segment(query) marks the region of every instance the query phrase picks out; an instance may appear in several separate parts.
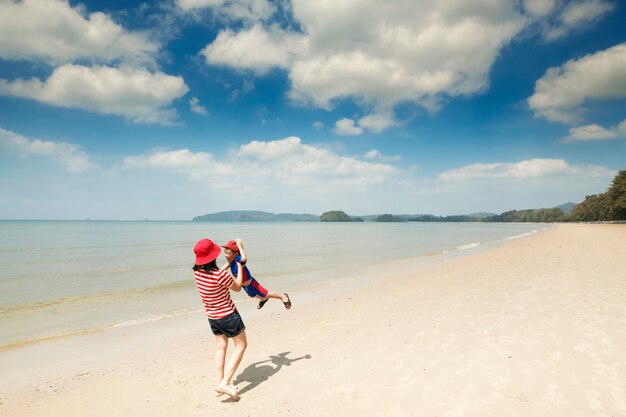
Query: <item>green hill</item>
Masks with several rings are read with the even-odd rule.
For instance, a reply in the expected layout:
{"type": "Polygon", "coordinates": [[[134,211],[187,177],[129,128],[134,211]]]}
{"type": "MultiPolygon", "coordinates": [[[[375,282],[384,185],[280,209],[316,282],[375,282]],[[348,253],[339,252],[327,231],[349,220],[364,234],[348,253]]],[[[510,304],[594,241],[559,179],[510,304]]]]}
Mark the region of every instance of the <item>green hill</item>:
{"type": "Polygon", "coordinates": [[[576,204],[574,203],[569,202],[555,207],[553,208],[559,208],[565,212],[565,213],[569,213],[572,209],[572,208],[576,206],[576,204]]]}

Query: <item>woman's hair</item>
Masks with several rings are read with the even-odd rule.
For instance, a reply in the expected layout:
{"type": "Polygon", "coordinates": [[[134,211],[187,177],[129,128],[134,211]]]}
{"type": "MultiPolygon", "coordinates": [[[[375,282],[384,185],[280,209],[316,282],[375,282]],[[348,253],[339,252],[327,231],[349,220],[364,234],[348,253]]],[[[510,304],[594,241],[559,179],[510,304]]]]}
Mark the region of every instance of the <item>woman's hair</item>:
{"type": "Polygon", "coordinates": [[[212,261],[206,264],[200,265],[194,265],[192,269],[195,271],[202,270],[208,272],[212,270],[217,270],[218,268],[215,260],[212,261]]]}

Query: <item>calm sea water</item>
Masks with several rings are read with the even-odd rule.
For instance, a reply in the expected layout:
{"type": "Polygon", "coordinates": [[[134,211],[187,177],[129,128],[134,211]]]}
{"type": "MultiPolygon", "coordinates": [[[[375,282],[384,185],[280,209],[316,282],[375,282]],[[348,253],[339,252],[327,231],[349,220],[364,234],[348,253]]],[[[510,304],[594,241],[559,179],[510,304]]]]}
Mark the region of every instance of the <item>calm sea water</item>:
{"type": "MultiPolygon", "coordinates": [[[[253,275],[269,290],[293,291],[365,274],[369,268],[392,261],[466,252],[500,244],[510,239],[536,232],[547,225],[532,224],[420,223],[234,223],[55,221],[0,221],[0,351],[54,338],[153,321],[199,309],[200,303],[191,269],[194,262],[193,246],[198,239],[207,237],[221,244],[235,237],[243,238],[249,258],[248,265],[253,275]]],[[[235,295],[243,300],[243,293],[235,295]]],[[[218,264],[225,260],[221,255],[218,264]]]]}

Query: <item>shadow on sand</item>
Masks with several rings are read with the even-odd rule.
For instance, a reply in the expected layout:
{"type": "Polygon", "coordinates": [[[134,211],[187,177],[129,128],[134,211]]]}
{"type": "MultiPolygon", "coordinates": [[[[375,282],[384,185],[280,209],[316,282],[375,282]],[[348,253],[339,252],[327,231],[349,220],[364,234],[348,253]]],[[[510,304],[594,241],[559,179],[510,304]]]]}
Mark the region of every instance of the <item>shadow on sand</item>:
{"type": "Polygon", "coordinates": [[[263,382],[267,380],[272,376],[279,372],[284,366],[288,366],[297,361],[304,359],[312,359],[311,355],[308,354],[301,357],[291,359],[286,356],[291,352],[283,352],[275,356],[271,355],[268,360],[257,362],[250,365],[243,370],[236,378],[233,382],[236,385],[240,384],[244,382],[249,382],[249,384],[243,387],[239,392],[240,395],[245,393],[255,388],[263,382]]]}

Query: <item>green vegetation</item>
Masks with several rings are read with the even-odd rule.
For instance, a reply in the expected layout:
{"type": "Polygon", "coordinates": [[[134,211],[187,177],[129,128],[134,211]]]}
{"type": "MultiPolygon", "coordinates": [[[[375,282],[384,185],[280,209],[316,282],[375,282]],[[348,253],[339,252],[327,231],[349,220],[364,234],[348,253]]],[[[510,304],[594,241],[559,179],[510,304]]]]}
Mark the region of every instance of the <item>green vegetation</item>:
{"type": "Polygon", "coordinates": [[[626,170],[620,170],[614,178],[607,192],[600,194],[586,196],[584,201],[573,208],[569,214],[569,220],[574,221],[622,221],[626,220],[626,170]]]}
{"type": "Polygon", "coordinates": [[[477,222],[486,221],[484,217],[480,218],[478,217],[467,215],[440,216],[428,215],[419,215],[417,216],[411,216],[407,217],[407,221],[412,222],[477,222]]]}
{"type": "Polygon", "coordinates": [[[550,222],[548,223],[565,221],[566,217],[565,212],[559,208],[544,208],[537,210],[514,210],[505,212],[499,215],[487,217],[484,221],[491,222],[550,222]]]}
{"type": "Polygon", "coordinates": [[[335,211],[330,211],[323,213],[320,217],[320,222],[363,222],[363,219],[359,218],[352,218],[344,212],[339,210],[333,210],[335,211]]]}
{"type": "Polygon", "coordinates": [[[376,219],[377,222],[404,222],[407,221],[403,218],[399,216],[395,216],[390,214],[385,214],[378,216],[376,219]]]}

